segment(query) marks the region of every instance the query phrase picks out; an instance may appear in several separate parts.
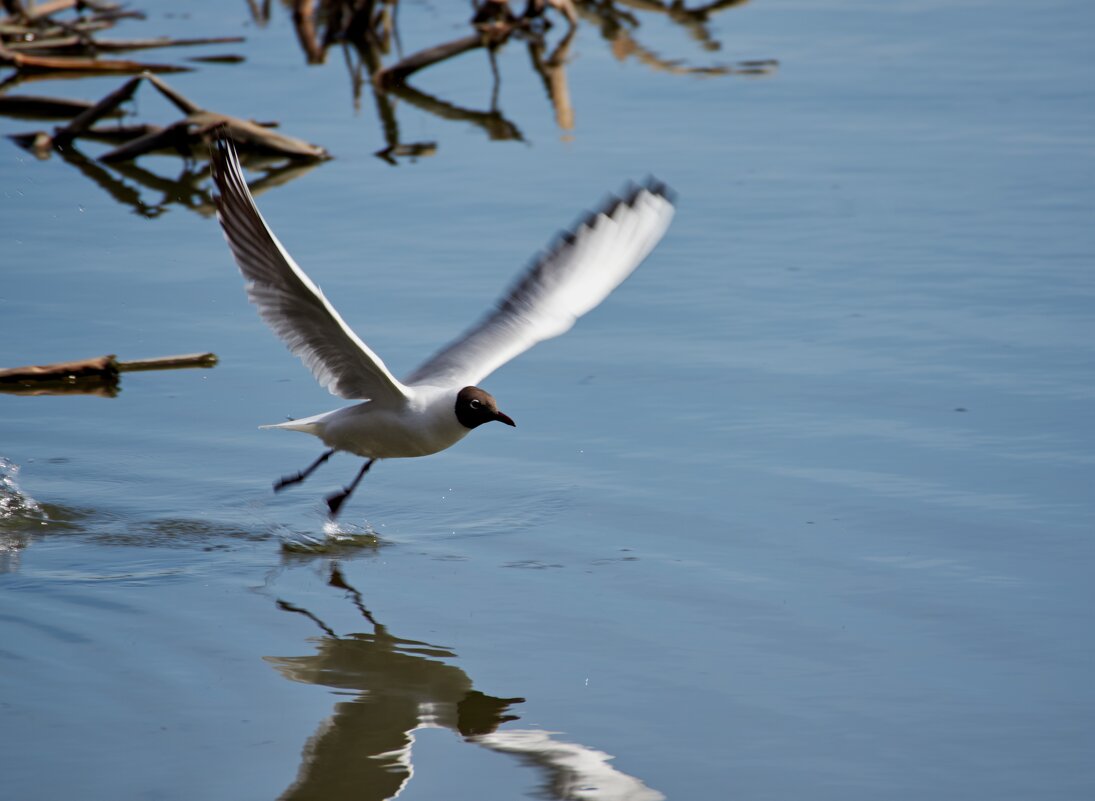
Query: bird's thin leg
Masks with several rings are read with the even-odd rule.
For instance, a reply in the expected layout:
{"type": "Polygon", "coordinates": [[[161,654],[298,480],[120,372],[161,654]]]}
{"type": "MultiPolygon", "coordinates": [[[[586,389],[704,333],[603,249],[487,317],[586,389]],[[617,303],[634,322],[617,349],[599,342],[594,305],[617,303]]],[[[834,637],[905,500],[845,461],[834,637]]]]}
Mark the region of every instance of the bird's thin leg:
{"type": "Polygon", "coordinates": [[[372,465],[375,459],[369,459],[363,466],[360,471],[351,483],[340,492],[328,496],[326,500],[332,518],[336,516],[340,508],[347,498],[350,496],[372,465]]]}
{"type": "Polygon", "coordinates": [[[322,454],[319,458],[304,470],[291,475],[282,477],[274,485],[274,493],[278,492],[286,487],[303,481],[319,467],[328,460],[335,450],[331,449],[322,454]]]}

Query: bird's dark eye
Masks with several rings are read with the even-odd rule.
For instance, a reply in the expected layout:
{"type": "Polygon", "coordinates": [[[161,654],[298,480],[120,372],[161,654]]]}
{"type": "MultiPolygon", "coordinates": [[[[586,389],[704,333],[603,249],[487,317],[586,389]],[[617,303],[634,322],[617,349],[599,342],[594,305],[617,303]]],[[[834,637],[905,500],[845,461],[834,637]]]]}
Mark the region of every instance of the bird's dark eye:
{"type": "Polygon", "coordinates": [[[470,408],[476,410],[480,408],[481,402],[479,399],[472,399],[469,403],[470,408]]]}

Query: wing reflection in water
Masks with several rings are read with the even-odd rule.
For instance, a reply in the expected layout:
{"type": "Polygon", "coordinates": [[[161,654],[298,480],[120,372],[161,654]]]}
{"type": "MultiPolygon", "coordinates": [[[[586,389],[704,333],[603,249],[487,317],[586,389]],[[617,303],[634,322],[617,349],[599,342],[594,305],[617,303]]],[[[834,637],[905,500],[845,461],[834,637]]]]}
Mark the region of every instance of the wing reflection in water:
{"type": "Polygon", "coordinates": [[[479,692],[463,670],[447,662],[457,655],[447,648],[393,636],[367,609],[359,592],[348,584],[336,563],[331,569],[329,585],[344,591],[373,629],[371,633],[338,634],[312,612],[284,601],[277,602],[283,610],[308,616],[325,634],[315,640],[316,652],[309,656],[269,657],[265,660],[291,680],[334,688],[354,697],[337,703],[332,714],[305,744],[297,778],[281,797],[284,801],[310,799],[330,801],[379,801],[396,797],[414,774],[412,751],[415,730],[444,727],[462,736],[466,742],[515,756],[541,770],[544,795],[562,801],[657,801],[665,796],[609,765],[610,756],[598,750],[554,739],[553,734],[539,730],[498,730],[502,724],[519,719],[509,709],[524,698],[498,698],[479,692]]]}
{"type": "Polygon", "coordinates": [[[617,770],[610,765],[611,755],[585,746],[551,739],[553,733],[540,730],[508,730],[491,733],[475,738],[476,742],[497,751],[517,755],[544,769],[549,776],[544,795],[551,798],[579,801],[661,801],[666,797],[634,777],[617,770]]]}

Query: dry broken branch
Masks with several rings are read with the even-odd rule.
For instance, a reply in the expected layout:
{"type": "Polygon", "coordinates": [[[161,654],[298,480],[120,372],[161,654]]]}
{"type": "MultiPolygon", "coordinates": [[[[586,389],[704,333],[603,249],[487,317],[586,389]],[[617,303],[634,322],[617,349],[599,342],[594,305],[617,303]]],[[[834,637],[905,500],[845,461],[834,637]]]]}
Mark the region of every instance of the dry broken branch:
{"type": "Polygon", "coordinates": [[[103,73],[135,73],[148,71],[159,72],[190,72],[190,68],[176,65],[147,63],[124,60],[100,59],[84,57],[50,56],[38,56],[12,50],[0,44],[0,65],[12,66],[21,71],[57,71],[86,74],[103,73]]]}
{"type": "Polygon", "coordinates": [[[42,394],[93,394],[111,397],[117,394],[120,372],[188,368],[211,368],[219,362],[215,354],[208,352],[132,361],[118,361],[113,354],[80,360],[42,365],[35,365],[0,370],[0,391],[17,394],[37,395],[42,394]]]}
{"type": "Polygon", "coordinates": [[[124,139],[121,145],[100,157],[103,162],[125,161],[155,151],[168,149],[188,157],[196,151],[204,153],[209,133],[215,128],[224,126],[242,149],[276,154],[296,159],[328,159],[326,149],[274,131],[268,126],[233,116],[204,109],[155,76],[145,74],[131,79],[92,106],[86,108],[67,124],[54,130],[52,136],[43,132],[14,135],[13,139],[21,145],[38,153],[47,153],[50,147],[65,148],[75,139],[86,136],[100,138],[109,134],[115,140],[124,139]],[[118,108],[132,97],[142,80],[147,80],[186,116],[167,126],[135,126],[111,131],[92,128],[103,117],[116,114],[118,108]],[[131,135],[123,139],[123,132],[131,135]]]}
{"type": "Polygon", "coordinates": [[[81,35],[63,36],[42,38],[19,42],[9,42],[5,45],[9,51],[20,52],[36,51],[53,53],[76,52],[87,54],[98,52],[118,52],[143,49],[237,43],[245,41],[244,37],[215,37],[184,39],[175,39],[168,37],[159,37],[151,39],[127,40],[115,40],[97,39],[93,40],[81,35]]]}

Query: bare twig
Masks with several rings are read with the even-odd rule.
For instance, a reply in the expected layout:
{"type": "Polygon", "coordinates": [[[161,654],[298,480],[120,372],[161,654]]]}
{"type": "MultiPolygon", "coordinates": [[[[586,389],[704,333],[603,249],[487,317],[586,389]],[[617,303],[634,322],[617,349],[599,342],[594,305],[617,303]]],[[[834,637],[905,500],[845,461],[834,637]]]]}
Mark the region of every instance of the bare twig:
{"type": "Polygon", "coordinates": [[[106,115],[111,114],[123,103],[130,99],[141,81],[141,77],[136,77],[129,80],[115,91],[109,94],[92,107],[75,118],[66,126],[54,132],[53,141],[56,146],[62,147],[68,144],[74,138],[89,128],[97,121],[106,115]]]}
{"type": "Polygon", "coordinates": [[[390,86],[403,83],[411,74],[427,67],[490,43],[492,40],[478,33],[423,50],[406,57],[394,65],[378,72],[375,79],[381,86],[390,86]]]}
{"type": "Polygon", "coordinates": [[[205,352],[138,360],[117,362],[117,367],[120,372],[192,368],[212,368],[218,363],[218,358],[213,352],[205,352]]]}
{"type": "Polygon", "coordinates": [[[192,123],[187,119],[183,119],[163,128],[152,126],[143,134],[102,155],[99,160],[105,163],[129,160],[150,152],[166,149],[171,149],[187,157],[192,156],[191,139],[191,131],[192,123]]]}
{"type": "Polygon", "coordinates": [[[185,114],[192,114],[203,111],[201,107],[178,92],[154,75],[149,74],[145,76],[150,83],[174,105],[185,114]]]}
{"type": "Polygon", "coordinates": [[[0,65],[13,66],[22,71],[60,71],[82,73],[130,73],[150,71],[161,72],[186,72],[191,68],[176,65],[144,63],[126,60],[101,59],[82,57],[50,56],[38,56],[14,51],[0,44],[0,65]]]}
{"type": "Polygon", "coordinates": [[[14,41],[6,44],[7,49],[13,52],[23,52],[34,51],[54,53],[73,51],[88,54],[99,52],[113,52],[170,47],[179,47],[215,44],[233,44],[245,41],[244,37],[216,37],[185,39],[173,39],[169,37],[135,40],[118,40],[98,39],[90,40],[85,36],[73,35],[62,37],[42,37],[27,41],[14,41]]]}

